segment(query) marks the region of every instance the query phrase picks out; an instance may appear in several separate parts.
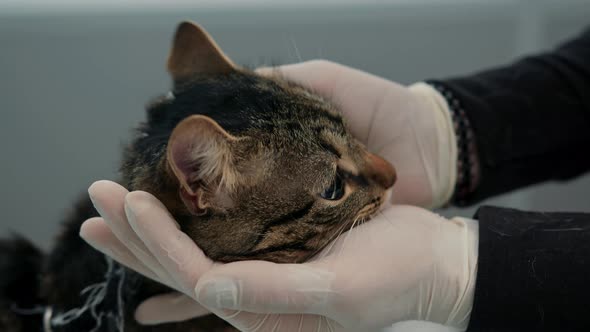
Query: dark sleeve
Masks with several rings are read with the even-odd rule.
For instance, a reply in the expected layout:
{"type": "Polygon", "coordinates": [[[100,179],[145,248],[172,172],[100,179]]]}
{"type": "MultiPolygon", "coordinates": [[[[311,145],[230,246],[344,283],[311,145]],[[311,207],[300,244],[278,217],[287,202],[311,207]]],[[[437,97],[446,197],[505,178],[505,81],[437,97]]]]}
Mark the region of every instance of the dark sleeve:
{"type": "Polygon", "coordinates": [[[480,229],[478,265],[474,304],[468,331],[590,331],[590,214],[574,213],[534,213],[502,208],[481,207],[476,214],[480,229]]]}
{"type": "Polygon", "coordinates": [[[460,101],[474,131],[480,165],[480,181],[476,189],[465,198],[465,203],[472,204],[485,198],[542,181],[568,179],[590,170],[590,29],[583,34],[549,53],[526,58],[509,66],[465,77],[432,81],[451,91],[454,98],[460,101]]]}

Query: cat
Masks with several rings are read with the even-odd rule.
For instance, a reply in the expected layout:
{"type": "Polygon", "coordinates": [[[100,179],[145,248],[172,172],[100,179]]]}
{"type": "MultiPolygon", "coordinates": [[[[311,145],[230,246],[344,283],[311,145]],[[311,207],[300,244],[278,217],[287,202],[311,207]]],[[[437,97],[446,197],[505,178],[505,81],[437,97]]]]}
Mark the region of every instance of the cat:
{"type": "MultiPolygon", "coordinates": [[[[126,147],[121,168],[122,184],[131,190],[143,190],[151,193],[161,200],[184,231],[211,259],[222,262],[257,259],[281,263],[298,263],[308,260],[344,231],[367,220],[379,210],[397,177],[391,163],[370,152],[350,134],[342,117],[334,104],[278,74],[263,76],[234,64],[220,49],[205,30],[192,22],[182,22],[177,28],[167,66],[173,82],[173,91],[155,100],[147,108],[147,121],[139,126],[131,143],[126,147]]],[[[171,291],[165,287],[117,264],[93,249],[78,236],[82,221],[99,215],[86,195],[77,204],[73,212],[66,221],[53,249],[45,255],[20,237],[0,242],[0,330],[10,332],[49,331],[55,332],[84,331],[235,331],[230,325],[212,315],[181,322],[142,327],[132,319],[135,307],[150,295],[171,291]]]]}

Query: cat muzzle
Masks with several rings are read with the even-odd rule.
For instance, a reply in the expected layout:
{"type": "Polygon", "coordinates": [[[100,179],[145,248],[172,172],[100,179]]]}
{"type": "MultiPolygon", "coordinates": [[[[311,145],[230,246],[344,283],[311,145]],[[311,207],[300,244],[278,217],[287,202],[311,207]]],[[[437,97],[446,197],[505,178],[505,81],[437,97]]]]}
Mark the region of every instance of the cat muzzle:
{"type": "Polygon", "coordinates": [[[389,162],[377,155],[372,153],[368,153],[366,158],[367,164],[366,168],[363,172],[366,178],[376,183],[386,190],[392,187],[396,180],[396,173],[394,168],[389,162]]]}

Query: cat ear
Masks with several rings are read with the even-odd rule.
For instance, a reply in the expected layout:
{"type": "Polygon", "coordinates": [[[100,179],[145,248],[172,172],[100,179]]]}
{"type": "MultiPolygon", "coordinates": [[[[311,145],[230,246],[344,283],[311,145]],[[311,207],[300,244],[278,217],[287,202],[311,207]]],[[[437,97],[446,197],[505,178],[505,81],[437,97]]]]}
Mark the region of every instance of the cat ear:
{"type": "Polygon", "coordinates": [[[181,22],[177,28],[175,35],[171,52],[169,56],[167,66],[169,72],[175,81],[184,79],[193,75],[200,74],[216,74],[227,73],[236,70],[236,66],[232,62],[220,49],[215,42],[204,29],[194,23],[188,22],[181,22]]]}
{"type": "Polygon", "coordinates": [[[196,215],[202,214],[211,204],[214,195],[232,188],[236,183],[237,176],[232,158],[232,149],[239,139],[226,132],[219,124],[207,116],[199,115],[193,115],[180,122],[173,131],[169,140],[167,150],[167,162],[180,184],[181,197],[190,212],[196,215]]]}

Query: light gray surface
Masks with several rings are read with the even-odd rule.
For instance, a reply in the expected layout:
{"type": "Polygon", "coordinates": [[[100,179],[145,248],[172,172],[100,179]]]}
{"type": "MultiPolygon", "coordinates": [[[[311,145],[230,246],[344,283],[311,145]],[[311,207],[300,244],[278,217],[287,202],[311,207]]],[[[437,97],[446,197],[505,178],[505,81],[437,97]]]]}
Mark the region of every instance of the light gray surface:
{"type": "MultiPolygon", "coordinates": [[[[548,48],[580,31],[590,20],[590,1],[474,1],[446,6],[444,1],[429,5],[402,2],[379,6],[341,6],[283,9],[199,9],[134,11],[129,9],[125,13],[103,12],[58,14],[14,14],[0,11],[0,149],[3,158],[0,167],[0,236],[11,230],[23,233],[46,248],[57,231],[59,222],[77,195],[81,194],[94,179],[115,178],[122,143],[128,138],[129,130],[143,118],[143,105],[152,97],[167,91],[169,84],[164,65],[172,33],[178,21],[189,18],[204,25],[236,62],[256,66],[261,64],[294,62],[301,59],[326,58],[360,68],[391,79],[407,83],[426,78],[463,74],[507,62],[519,55],[548,48]]],[[[538,186],[488,202],[525,209],[590,211],[590,176],[569,183],[538,186]]],[[[470,215],[473,210],[451,210],[444,213],[470,215]]]]}

